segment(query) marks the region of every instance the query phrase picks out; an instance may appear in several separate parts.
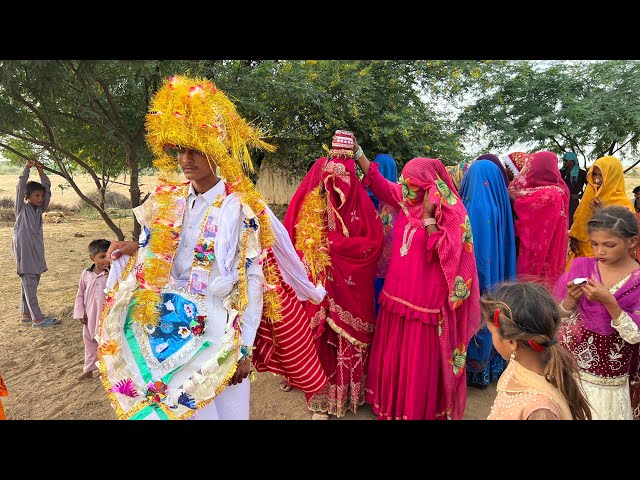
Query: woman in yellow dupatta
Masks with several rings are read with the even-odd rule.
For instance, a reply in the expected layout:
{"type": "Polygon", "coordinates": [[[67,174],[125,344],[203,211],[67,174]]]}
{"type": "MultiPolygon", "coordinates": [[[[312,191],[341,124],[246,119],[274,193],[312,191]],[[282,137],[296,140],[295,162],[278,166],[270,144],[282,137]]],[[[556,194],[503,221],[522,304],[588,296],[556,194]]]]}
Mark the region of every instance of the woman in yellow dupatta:
{"type": "Polygon", "coordinates": [[[574,222],[569,232],[570,242],[570,252],[567,264],[567,270],[575,257],[590,257],[594,256],[589,239],[587,224],[594,211],[601,207],[616,205],[625,207],[634,212],[633,204],[626,195],[624,176],[622,165],[618,158],[611,156],[605,156],[596,160],[587,173],[587,187],[574,215],[574,222]]]}

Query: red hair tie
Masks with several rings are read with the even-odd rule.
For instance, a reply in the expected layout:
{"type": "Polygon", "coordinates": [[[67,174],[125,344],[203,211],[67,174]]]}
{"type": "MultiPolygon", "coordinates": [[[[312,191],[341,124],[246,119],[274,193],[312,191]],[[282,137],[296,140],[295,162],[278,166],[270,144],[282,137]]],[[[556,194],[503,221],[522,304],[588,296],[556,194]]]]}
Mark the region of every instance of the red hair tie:
{"type": "Polygon", "coordinates": [[[545,348],[534,341],[535,340],[530,339],[529,341],[528,339],[528,343],[535,351],[539,352],[543,350],[545,348]]]}
{"type": "Polygon", "coordinates": [[[499,328],[500,326],[499,321],[500,309],[498,308],[496,308],[494,314],[493,322],[496,328],[499,328]]]}

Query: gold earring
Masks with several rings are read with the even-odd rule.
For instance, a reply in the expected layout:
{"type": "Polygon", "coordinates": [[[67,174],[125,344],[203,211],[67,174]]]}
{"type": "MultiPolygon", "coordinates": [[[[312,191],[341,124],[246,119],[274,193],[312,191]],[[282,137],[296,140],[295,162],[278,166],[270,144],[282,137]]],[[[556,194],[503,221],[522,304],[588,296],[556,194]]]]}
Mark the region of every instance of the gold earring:
{"type": "Polygon", "coordinates": [[[512,362],[516,360],[516,350],[515,350],[511,353],[510,360],[512,362]]]}

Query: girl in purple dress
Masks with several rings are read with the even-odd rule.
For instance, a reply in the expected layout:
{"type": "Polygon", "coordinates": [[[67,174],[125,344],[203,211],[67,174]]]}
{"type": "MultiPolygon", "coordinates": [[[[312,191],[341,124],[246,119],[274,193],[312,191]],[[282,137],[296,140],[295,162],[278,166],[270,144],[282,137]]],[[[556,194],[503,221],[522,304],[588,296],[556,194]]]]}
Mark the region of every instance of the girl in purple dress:
{"type": "Polygon", "coordinates": [[[599,209],[588,222],[589,238],[595,257],[579,257],[573,261],[569,270],[559,280],[554,290],[563,318],[563,325],[559,335],[560,342],[575,356],[586,397],[591,405],[594,419],[631,419],[633,415],[628,379],[637,373],[632,360],[637,354],[640,337],[640,270],[638,262],[634,257],[639,231],[635,215],[624,207],[612,206],[599,209]]]}

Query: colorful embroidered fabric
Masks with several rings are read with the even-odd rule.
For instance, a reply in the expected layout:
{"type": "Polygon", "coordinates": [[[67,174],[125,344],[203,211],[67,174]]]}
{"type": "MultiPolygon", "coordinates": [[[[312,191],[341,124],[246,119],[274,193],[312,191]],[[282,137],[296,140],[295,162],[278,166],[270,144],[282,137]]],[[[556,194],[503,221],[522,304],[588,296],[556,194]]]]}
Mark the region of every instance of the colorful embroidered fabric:
{"type": "Polygon", "coordinates": [[[569,191],[559,172],[557,155],[548,151],[543,151],[527,157],[519,176],[509,185],[509,190],[515,198],[514,209],[517,219],[515,223],[515,233],[520,242],[517,263],[517,272],[520,279],[539,282],[551,290],[559,276],[564,272],[568,242],[568,223],[569,191]]]}
{"type": "Polygon", "coordinates": [[[311,327],[323,368],[329,379],[324,389],[313,396],[307,395],[309,407],[316,411],[328,411],[341,417],[348,408],[355,410],[364,400],[364,378],[367,350],[372,338],[375,323],[374,280],[378,261],[382,251],[383,228],[367,193],[356,176],[354,159],[335,158],[331,159],[321,158],[312,167],[294,195],[287,211],[284,223],[305,264],[311,263],[300,248],[310,239],[328,248],[330,261],[321,272],[316,272],[317,277],[323,280],[327,291],[326,299],[319,305],[307,303],[307,314],[312,318],[311,327]],[[324,208],[320,210],[316,208],[322,236],[316,240],[304,226],[309,202],[320,195],[324,208]]]}

